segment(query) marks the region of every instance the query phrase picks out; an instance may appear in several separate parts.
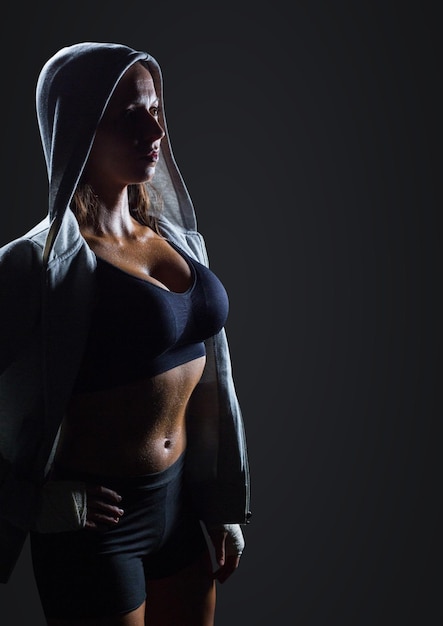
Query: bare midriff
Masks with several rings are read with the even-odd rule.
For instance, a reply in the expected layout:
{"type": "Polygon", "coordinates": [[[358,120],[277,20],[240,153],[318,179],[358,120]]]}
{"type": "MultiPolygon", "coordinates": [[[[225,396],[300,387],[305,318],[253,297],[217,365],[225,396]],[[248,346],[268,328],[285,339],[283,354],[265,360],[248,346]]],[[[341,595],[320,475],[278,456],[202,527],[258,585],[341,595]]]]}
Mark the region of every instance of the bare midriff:
{"type": "Polygon", "coordinates": [[[186,409],[189,399],[203,372],[206,357],[201,357],[155,376],[110,389],[74,395],[69,405],[62,427],[55,462],[70,470],[106,475],[133,476],[162,471],[174,463],[186,449],[186,409]]]}

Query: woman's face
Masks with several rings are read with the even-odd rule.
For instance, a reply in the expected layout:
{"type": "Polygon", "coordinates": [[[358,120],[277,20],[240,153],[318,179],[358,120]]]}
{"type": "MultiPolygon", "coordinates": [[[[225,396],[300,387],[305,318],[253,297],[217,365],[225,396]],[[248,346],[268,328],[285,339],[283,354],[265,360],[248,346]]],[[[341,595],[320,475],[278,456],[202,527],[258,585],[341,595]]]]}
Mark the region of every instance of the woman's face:
{"type": "Polygon", "coordinates": [[[129,184],[142,183],[152,179],[159,156],[160,143],[164,132],[158,121],[158,111],[159,103],[151,74],[142,64],[136,63],[128,69],[119,82],[110,100],[97,130],[92,149],[85,169],[86,179],[98,193],[102,186],[122,188],[129,184]]]}

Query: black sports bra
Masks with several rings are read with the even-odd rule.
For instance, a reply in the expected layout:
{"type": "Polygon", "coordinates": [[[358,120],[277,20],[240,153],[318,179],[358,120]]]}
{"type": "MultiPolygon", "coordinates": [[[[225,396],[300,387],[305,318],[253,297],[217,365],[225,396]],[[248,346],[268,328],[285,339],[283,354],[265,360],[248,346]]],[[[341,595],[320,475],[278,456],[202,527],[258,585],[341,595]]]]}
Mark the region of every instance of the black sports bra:
{"type": "Polygon", "coordinates": [[[191,286],[184,292],[173,292],[131,274],[97,256],[97,299],[92,318],[86,349],[75,386],[74,393],[111,388],[145,377],[151,377],[206,354],[204,340],[218,333],[226,322],[229,307],[227,294],[221,282],[210,269],[198,262],[171,243],[189,264],[193,278],[191,286]]]}

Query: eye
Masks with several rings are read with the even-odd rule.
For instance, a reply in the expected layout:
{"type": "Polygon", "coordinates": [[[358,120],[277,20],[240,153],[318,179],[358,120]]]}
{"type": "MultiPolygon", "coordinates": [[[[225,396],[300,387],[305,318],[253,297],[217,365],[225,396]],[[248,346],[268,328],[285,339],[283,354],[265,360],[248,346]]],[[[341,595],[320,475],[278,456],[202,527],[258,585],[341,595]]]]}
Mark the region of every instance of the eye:
{"type": "Polygon", "coordinates": [[[128,108],[124,110],[123,109],[122,116],[124,119],[128,119],[132,118],[135,114],[135,109],[133,108],[128,108]]]}
{"type": "Polygon", "coordinates": [[[155,107],[151,107],[150,112],[154,117],[158,117],[160,110],[159,106],[153,106],[155,107]]]}

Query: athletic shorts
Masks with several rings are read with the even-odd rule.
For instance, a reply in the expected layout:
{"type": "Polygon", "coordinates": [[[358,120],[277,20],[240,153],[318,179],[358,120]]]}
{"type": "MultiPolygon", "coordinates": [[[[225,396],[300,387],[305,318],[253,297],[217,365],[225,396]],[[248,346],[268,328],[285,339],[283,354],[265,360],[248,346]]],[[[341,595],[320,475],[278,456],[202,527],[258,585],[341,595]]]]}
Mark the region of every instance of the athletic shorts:
{"type": "Polygon", "coordinates": [[[36,582],[45,616],[53,618],[85,618],[125,613],[135,609],[143,603],[146,597],[146,580],[166,577],[175,573],[197,559],[207,547],[200,523],[192,508],[183,483],[184,455],[163,472],[128,478],[66,473],[57,473],[57,479],[78,480],[102,485],[114,490],[122,496],[121,508],[125,511],[117,526],[101,531],[85,530],[55,533],[31,533],[31,553],[36,582]]]}

